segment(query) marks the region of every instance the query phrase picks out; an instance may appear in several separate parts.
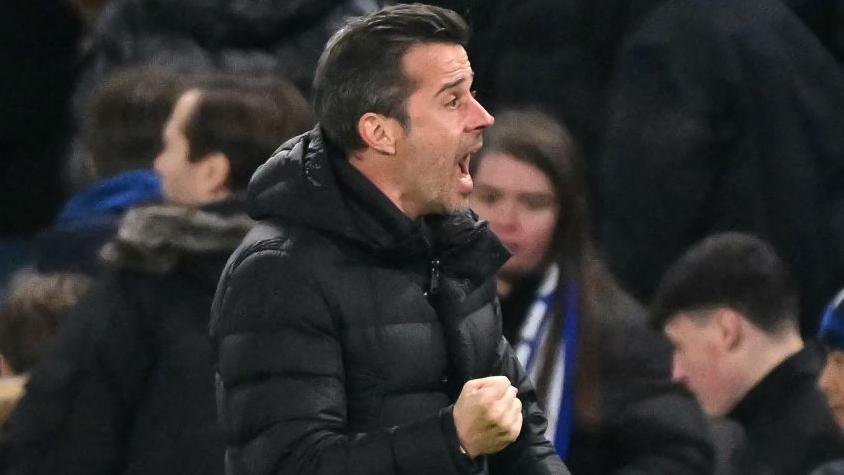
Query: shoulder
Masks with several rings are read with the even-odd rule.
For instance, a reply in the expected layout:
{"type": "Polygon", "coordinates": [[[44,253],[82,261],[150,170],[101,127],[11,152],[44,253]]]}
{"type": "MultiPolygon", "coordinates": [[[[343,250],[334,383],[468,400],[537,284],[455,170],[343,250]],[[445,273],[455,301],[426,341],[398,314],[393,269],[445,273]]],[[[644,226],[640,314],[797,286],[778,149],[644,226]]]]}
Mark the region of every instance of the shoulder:
{"type": "Polygon", "coordinates": [[[264,329],[279,328],[290,325],[327,325],[331,323],[320,317],[327,314],[327,306],[323,282],[318,275],[331,274],[326,261],[330,241],[312,230],[301,226],[271,221],[264,221],[257,224],[230,258],[221,276],[211,310],[211,327],[213,335],[222,336],[226,334],[253,330],[259,327],[264,329]]]}

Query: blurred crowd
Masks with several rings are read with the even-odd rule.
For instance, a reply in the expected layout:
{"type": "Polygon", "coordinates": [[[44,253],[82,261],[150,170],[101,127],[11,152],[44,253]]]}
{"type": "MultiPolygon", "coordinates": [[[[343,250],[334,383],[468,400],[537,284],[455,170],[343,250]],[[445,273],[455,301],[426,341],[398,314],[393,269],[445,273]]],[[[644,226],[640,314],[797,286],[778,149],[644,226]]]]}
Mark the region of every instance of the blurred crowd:
{"type": "MultiPolygon", "coordinates": [[[[496,117],[470,167],[474,181],[471,206],[513,254],[496,275],[504,333],[532,380],[549,421],[547,436],[573,474],[844,474],[844,292],[844,172],[844,0],[439,0],[430,2],[465,16],[474,31],[468,47],[479,101],[496,117]]],[[[310,103],[314,70],[327,38],[350,18],[395,2],[368,0],[16,0],[2,20],[7,69],[0,90],[5,156],[0,169],[0,473],[223,473],[224,430],[218,423],[213,355],[208,336],[209,312],[223,266],[254,224],[248,213],[247,190],[251,176],[282,144],[318,125],[310,103]]]]}

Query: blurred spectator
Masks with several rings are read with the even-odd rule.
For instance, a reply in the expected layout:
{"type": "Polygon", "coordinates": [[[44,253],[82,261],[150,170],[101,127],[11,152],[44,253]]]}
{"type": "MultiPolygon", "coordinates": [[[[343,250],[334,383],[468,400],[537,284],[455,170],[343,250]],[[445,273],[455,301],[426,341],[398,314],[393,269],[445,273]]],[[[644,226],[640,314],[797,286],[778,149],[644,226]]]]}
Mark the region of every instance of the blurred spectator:
{"type": "Polygon", "coordinates": [[[127,209],[146,203],[159,202],[162,198],[159,180],[152,170],[152,163],[161,148],[162,130],[175,101],[186,86],[186,82],[181,75],[154,68],[132,68],[117,72],[102,84],[89,105],[90,112],[82,131],[95,182],[70,198],[61,211],[54,225],[37,236],[33,248],[34,266],[40,272],[67,271],[95,275],[99,268],[96,258],[100,248],[114,235],[119,219],[127,209]]]}
{"type": "Polygon", "coordinates": [[[83,276],[68,274],[44,274],[28,273],[19,275],[11,284],[7,298],[0,309],[0,426],[4,422],[22,394],[25,375],[40,359],[58,328],[66,312],[78,302],[90,285],[89,279],[83,276]]]}
{"type": "MultiPolygon", "coordinates": [[[[73,102],[77,122],[83,122],[86,114],[85,105],[96,88],[115,70],[135,65],[151,65],[189,74],[228,73],[243,75],[273,75],[288,78],[302,91],[309,91],[316,61],[327,38],[348,17],[365,13],[377,7],[377,0],[273,0],[258,2],[246,0],[110,0],[100,11],[93,28],[73,102]]],[[[76,190],[87,184],[88,177],[84,173],[84,147],[76,141],[65,165],[71,189],[76,190]]]]}
{"type": "Polygon", "coordinates": [[[730,230],[754,233],[768,240],[791,268],[802,295],[800,321],[802,334],[815,336],[822,308],[844,280],[844,113],[844,75],[840,66],[791,10],[777,0],[667,0],[649,14],[637,31],[624,43],[616,73],[603,166],[602,191],[605,203],[602,241],[609,265],[623,285],[641,299],[648,301],[666,267],[694,242],[710,233],[730,230]]]}
{"type": "Polygon", "coordinates": [[[709,474],[712,469],[712,454],[705,419],[693,399],[670,381],[670,347],[663,337],[647,327],[644,309],[617,287],[596,257],[588,237],[586,203],[580,167],[569,134],[551,118],[536,112],[509,111],[498,114],[494,125],[486,132],[484,147],[472,165],[476,189],[472,196],[472,207],[514,254],[499,271],[498,280],[505,334],[534,381],[549,420],[547,435],[574,474],[644,473],[709,474]]]}
{"type": "Polygon", "coordinates": [[[243,78],[222,79],[206,78],[199,87],[189,89],[178,99],[163,133],[164,148],[155,160],[155,170],[161,174],[165,198],[180,205],[135,208],[125,215],[115,238],[101,251],[109,269],[85,300],[69,314],[58,339],[56,349],[33,372],[27,392],[5,426],[0,444],[0,469],[20,473],[223,473],[223,439],[217,423],[212,363],[207,332],[209,308],[223,264],[253,223],[243,212],[241,196],[253,171],[288,137],[310,128],[314,121],[303,97],[294,87],[243,78]]]}
{"type": "Polygon", "coordinates": [[[798,331],[798,293],[787,269],[770,245],[748,234],[724,233],[709,237],[694,246],[671,266],[659,286],[653,305],[653,322],[664,330],[674,346],[673,372],[675,379],[687,385],[710,416],[725,416],[739,423],[744,431],[744,446],[738,449],[732,468],[736,474],[790,474],[806,473],[826,462],[844,457],[844,437],[816,384],[822,361],[814,346],[805,347],[798,331]]]}
{"type": "Polygon", "coordinates": [[[303,91],[309,91],[317,59],[327,38],[340,26],[345,18],[362,14],[375,9],[379,3],[375,0],[274,0],[259,2],[244,0],[110,0],[102,10],[95,26],[92,48],[85,69],[83,80],[76,94],[77,105],[84,104],[87,96],[114,69],[130,65],[151,64],[194,73],[219,71],[239,74],[272,73],[288,78],[303,91]]]}

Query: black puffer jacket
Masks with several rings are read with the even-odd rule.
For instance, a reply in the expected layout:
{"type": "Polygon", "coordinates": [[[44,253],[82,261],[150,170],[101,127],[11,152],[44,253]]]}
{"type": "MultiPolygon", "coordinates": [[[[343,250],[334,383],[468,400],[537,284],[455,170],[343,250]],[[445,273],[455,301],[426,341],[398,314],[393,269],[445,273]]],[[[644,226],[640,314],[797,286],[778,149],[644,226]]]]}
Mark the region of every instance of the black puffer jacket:
{"type": "Polygon", "coordinates": [[[33,372],[21,402],[4,427],[0,444],[0,473],[43,474],[214,474],[223,472],[224,440],[217,424],[211,349],[207,336],[208,312],[224,262],[253,224],[234,203],[222,203],[200,211],[166,207],[151,207],[129,211],[122,223],[116,239],[104,251],[114,270],[104,275],[92,292],[69,313],[54,345],[33,372]]]}
{"type": "Polygon", "coordinates": [[[487,227],[470,214],[448,217],[426,217],[420,225],[410,220],[333,148],[329,152],[317,129],[287,143],[258,171],[250,185],[250,214],[262,221],[234,254],[223,274],[212,311],[212,334],[217,353],[223,416],[228,435],[227,466],[229,473],[339,474],[452,474],[481,472],[523,474],[568,473],[543,435],[546,420],[535,402],[535,393],[502,335],[492,276],[508,254],[487,227]],[[499,454],[483,459],[473,468],[460,453],[450,407],[466,380],[504,374],[519,388],[526,419],[519,439],[499,454]]]}

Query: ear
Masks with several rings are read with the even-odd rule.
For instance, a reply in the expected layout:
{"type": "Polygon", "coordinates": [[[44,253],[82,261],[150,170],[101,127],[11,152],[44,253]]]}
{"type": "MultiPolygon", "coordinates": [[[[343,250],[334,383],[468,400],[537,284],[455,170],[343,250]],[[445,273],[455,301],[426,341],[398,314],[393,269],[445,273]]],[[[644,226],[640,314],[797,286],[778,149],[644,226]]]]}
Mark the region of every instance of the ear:
{"type": "Polygon", "coordinates": [[[361,116],[358,122],[358,131],[359,135],[366,146],[379,152],[386,155],[395,155],[396,151],[396,143],[398,136],[400,125],[396,120],[379,114],[369,112],[361,116]]]}
{"type": "Polygon", "coordinates": [[[734,310],[729,308],[721,308],[715,311],[714,318],[719,331],[719,335],[722,343],[729,350],[734,350],[741,344],[744,332],[744,325],[745,321],[743,316],[734,310]]]}
{"type": "Polygon", "coordinates": [[[229,191],[226,183],[230,174],[230,162],[226,155],[221,152],[214,152],[206,155],[196,163],[200,167],[199,174],[201,181],[200,185],[207,196],[212,197],[217,197],[229,191]]]}
{"type": "Polygon", "coordinates": [[[10,377],[16,375],[16,372],[6,358],[0,355],[0,377],[10,377]]]}

